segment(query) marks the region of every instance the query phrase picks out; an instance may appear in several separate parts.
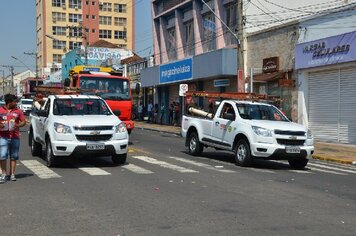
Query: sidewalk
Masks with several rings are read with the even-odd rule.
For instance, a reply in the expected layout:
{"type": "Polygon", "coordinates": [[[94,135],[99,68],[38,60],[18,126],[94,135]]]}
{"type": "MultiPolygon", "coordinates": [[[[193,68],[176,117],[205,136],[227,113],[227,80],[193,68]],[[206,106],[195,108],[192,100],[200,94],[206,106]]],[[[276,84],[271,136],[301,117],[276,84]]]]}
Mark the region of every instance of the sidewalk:
{"type": "MultiPolygon", "coordinates": [[[[315,159],[317,159],[338,162],[340,163],[356,165],[356,145],[351,145],[331,143],[315,142],[315,151],[313,157],[315,159]]],[[[172,133],[180,136],[180,127],[178,126],[165,125],[155,124],[151,124],[146,122],[140,121],[134,121],[135,125],[135,129],[141,129],[158,131],[168,133],[172,133]]]]}

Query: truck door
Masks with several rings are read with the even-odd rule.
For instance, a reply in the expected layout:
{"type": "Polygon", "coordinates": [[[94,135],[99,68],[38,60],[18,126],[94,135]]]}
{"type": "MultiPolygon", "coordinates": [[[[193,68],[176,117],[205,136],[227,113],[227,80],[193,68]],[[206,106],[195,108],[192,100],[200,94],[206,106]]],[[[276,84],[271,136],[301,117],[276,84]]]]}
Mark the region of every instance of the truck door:
{"type": "Polygon", "coordinates": [[[215,140],[221,145],[225,147],[231,147],[234,137],[234,128],[236,116],[236,114],[232,104],[224,102],[226,103],[222,104],[222,109],[218,112],[220,113],[216,115],[214,119],[212,134],[215,140]]]}
{"type": "MultiPolygon", "coordinates": [[[[46,123],[49,117],[41,116],[39,118],[38,124],[38,128],[39,134],[41,139],[44,139],[41,141],[45,142],[45,131],[46,123]]],[[[49,114],[49,113],[51,101],[52,100],[48,99],[45,104],[43,109],[48,116],[49,114]]]]}

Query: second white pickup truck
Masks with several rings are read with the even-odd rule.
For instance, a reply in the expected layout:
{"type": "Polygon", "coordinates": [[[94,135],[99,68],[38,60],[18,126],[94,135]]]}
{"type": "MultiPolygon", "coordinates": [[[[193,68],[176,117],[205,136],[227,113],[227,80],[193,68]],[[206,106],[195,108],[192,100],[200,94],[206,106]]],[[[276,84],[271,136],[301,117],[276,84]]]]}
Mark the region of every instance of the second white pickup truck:
{"type": "Polygon", "coordinates": [[[308,159],[314,153],[313,138],[311,132],[301,125],[289,121],[282,112],[272,105],[263,103],[237,100],[224,100],[220,104],[214,116],[210,113],[206,113],[199,110],[190,109],[192,114],[199,114],[200,117],[189,115],[184,115],[182,121],[181,135],[186,138],[186,145],[191,155],[200,155],[204,147],[213,147],[217,149],[229,150],[234,152],[236,164],[242,166],[248,166],[252,164],[254,158],[258,158],[270,160],[287,160],[292,168],[301,169],[307,165],[308,159]]]}
{"type": "Polygon", "coordinates": [[[122,164],[126,162],[129,136],[124,123],[118,117],[118,111],[111,111],[104,100],[97,96],[79,95],[50,95],[47,100],[42,109],[31,113],[30,118],[29,143],[31,149],[32,155],[42,155],[42,147],[45,147],[45,158],[49,167],[54,166],[57,160],[64,157],[77,155],[80,156],[111,156],[114,164],[122,164]]]}

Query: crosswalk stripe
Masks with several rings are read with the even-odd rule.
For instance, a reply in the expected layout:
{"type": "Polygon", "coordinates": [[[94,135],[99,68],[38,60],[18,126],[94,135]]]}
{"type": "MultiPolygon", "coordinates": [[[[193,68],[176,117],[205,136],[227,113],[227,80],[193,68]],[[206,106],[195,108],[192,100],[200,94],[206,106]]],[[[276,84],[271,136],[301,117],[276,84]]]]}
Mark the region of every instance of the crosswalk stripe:
{"type": "Polygon", "coordinates": [[[276,173],[274,171],[263,169],[249,168],[247,169],[250,170],[251,170],[255,172],[264,173],[276,173]]]}
{"type": "Polygon", "coordinates": [[[183,173],[197,173],[199,172],[191,169],[190,169],[175,165],[167,163],[167,162],[157,160],[153,158],[145,156],[131,156],[131,158],[133,158],[141,160],[149,163],[152,164],[158,165],[162,167],[170,169],[183,173]]]}
{"type": "Polygon", "coordinates": [[[343,173],[342,173],[329,170],[317,168],[315,167],[309,167],[310,170],[315,171],[329,173],[339,175],[348,175],[343,173]]]}
{"type": "Polygon", "coordinates": [[[36,175],[41,179],[47,179],[56,178],[60,178],[61,176],[55,172],[39,162],[40,161],[34,160],[24,160],[20,162],[29,169],[36,175]]]}
{"type": "Polygon", "coordinates": [[[214,170],[219,172],[230,173],[236,173],[235,171],[223,169],[219,169],[207,164],[202,163],[193,161],[191,160],[189,160],[181,158],[173,157],[172,156],[168,157],[168,158],[176,160],[182,162],[186,163],[200,167],[202,167],[210,170],[214,170]]]}
{"type": "Polygon", "coordinates": [[[77,168],[82,171],[90,175],[95,176],[99,176],[110,175],[112,174],[100,168],[95,167],[88,164],[79,164],[81,165],[76,165],[77,168]]]}
{"type": "Polygon", "coordinates": [[[307,165],[312,166],[320,167],[324,168],[334,170],[343,172],[356,174],[356,171],[349,170],[347,169],[343,169],[335,167],[328,166],[326,165],[322,165],[314,163],[310,163],[307,165]]]}
{"type": "Polygon", "coordinates": [[[316,162],[315,163],[326,165],[337,167],[343,168],[347,169],[354,170],[356,171],[356,167],[352,166],[348,164],[343,164],[335,163],[328,161],[330,162],[325,161],[321,162],[323,161],[315,161],[312,163],[316,162]]]}
{"type": "Polygon", "coordinates": [[[309,171],[303,170],[289,170],[287,171],[297,173],[308,174],[312,174],[314,173],[309,171]]]}
{"type": "Polygon", "coordinates": [[[151,171],[138,166],[133,164],[129,164],[121,167],[125,169],[126,169],[132,172],[139,174],[150,174],[155,173],[151,171]]]}

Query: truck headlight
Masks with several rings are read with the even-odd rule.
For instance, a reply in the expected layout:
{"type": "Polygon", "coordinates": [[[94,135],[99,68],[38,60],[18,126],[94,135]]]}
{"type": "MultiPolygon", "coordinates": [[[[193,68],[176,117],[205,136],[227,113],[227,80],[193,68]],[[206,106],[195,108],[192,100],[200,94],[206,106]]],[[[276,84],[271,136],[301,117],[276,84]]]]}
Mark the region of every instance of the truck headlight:
{"type": "Polygon", "coordinates": [[[118,133],[122,133],[127,132],[127,130],[125,125],[123,122],[121,123],[115,127],[115,132],[118,133]]]}
{"type": "Polygon", "coordinates": [[[68,133],[72,133],[70,126],[65,125],[60,123],[54,123],[54,128],[57,133],[61,133],[64,134],[68,133]]]}
{"type": "Polygon", "coordinates": [[[312,139],[313,137],[312,133],[310,129],[308,129],[307,134],[307,139],[312,139]]]}
{"type": "Polygon", "coordinates": [[[256,135],[264,137],[272,137],[272,131],[268,129],[263,128],[256,126],[252,126],[252,129],[256,135]]]}

